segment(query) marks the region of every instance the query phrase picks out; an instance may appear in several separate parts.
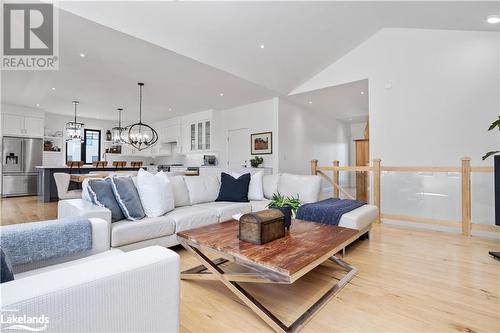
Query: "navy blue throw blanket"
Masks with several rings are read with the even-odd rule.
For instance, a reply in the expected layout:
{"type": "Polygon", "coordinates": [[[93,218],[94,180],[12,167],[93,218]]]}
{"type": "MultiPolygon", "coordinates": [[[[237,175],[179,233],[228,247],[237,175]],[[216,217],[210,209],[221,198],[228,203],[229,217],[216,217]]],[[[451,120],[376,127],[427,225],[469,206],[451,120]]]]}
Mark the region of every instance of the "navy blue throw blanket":
{"type": "Polygon", "coordinates": [[[324,224],[334,225],[338,225],[342,215],[362,206],[366,203],[356,200],[346,199],[330,198],[314,203],[305,204],[299,207],[296,217],[298,219],[316,222],[324,224]]]}

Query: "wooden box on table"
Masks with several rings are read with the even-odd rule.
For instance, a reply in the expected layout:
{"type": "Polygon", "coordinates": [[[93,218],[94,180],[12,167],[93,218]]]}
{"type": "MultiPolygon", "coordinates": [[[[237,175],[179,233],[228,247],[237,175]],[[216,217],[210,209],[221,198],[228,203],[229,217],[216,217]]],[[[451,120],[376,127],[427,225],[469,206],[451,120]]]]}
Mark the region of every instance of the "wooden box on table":
{"type": "Polygon", "coordinates": [[[239,221],[239,239],[245,241],[261,245],[285,236],[285,227],[284,216],[282,212],[276,209],[268,209],[261,211],[242,215],[239,221]]]}

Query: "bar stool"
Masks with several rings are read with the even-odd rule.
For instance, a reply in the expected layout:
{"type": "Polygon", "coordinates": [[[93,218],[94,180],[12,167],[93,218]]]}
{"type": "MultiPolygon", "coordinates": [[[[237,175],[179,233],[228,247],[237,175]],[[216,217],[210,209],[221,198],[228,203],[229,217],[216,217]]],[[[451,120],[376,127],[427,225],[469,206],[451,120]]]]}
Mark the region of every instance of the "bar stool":
{"type": "Polygon", "coordinates": [[[124,168],[126,166],[127,162],[125,161],[113,161],[112,164],[112,166],[116,168],[116,169],[120,168],[124,168]]]}
{"type": "Polygon", "coordinates": [[[108,161],[93,161],[92,163],[93,167],[98,168],[103,168],[107,167],[108,163],[108,161]]]}
{"type": "Polygon", "coordinates": [[[70,174],[72,170],[76,168],[77,170],[78,168],[78,173],[80,173],[80,169],[84,164],[84,162],[82,161],[67,161],[66,164],[66,166],[70,168],[70,174]]]}
{"type": "Polygon", "coordinates": [[[68,199],[72,199],[81,198],[82,194],[82,190],[69,190],[70,179],[71,175],[67,173],[55,173],[53,174],[55,181],[56,185],[59,199],[61,200],[68,199]]]}
{"type": "Polygon", "coordinates": [[[142,167],[144,162],[142,161],[131,161],[131,167],[134,168],[138,168],[142,167]]]}

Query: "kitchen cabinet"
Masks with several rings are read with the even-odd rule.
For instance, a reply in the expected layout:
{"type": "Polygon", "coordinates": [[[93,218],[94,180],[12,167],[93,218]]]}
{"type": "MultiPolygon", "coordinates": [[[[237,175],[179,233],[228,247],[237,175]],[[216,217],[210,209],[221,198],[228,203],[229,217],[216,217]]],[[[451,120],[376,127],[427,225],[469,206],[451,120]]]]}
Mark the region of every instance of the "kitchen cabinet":
{"type": "Polygon", "coordinates": [[[43,118],[27,116],[8,114],[3,114],[3,135],[10,135],[32,137],[43,137],[44,131],[44,122],[43,118]]]}
{"type": "Polygon", "coordinates": [[[194,152],[197,151],[207,151],[211,149],[211,120],[203,120],[195,122],[188,124],[187,130],[189,134],[189,142],[188,151],[194,152]]]}
{"type": "Polygon", "coordinates": [[[165,143],[178,142],[180,141],[181,133],[181,125],[179,124],[173,124],[168,126],[163,129],[164,134],[164,138],[161,141],[165,143]]]}

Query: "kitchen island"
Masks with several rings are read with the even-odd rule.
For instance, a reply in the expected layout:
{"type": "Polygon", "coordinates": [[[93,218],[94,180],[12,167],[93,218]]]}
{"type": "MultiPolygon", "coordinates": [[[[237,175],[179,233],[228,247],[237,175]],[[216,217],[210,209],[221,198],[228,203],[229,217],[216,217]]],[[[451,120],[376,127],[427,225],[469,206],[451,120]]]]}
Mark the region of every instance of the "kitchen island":
{"type": "MultiPolygon", "coordinates": [[[[98,168],[88,165],[90,166],[83,166],[79,169],[66,167],[67,166],[53,167],[36,166],[37,174],[37,192],[39,200],[43,202],[47,202],[58,201],[58,195],[54,177],[53,174],[58,172],[74,174],[75,173],[88,173],[92,171],[102,171],[106,172],[113,171],[137,171],[141,168],[133,167],[116,168],[114,167],[98,168]]],[[[78,189],[78,184],[74,183],[70,183],[69,189],[78,189]]]]}

